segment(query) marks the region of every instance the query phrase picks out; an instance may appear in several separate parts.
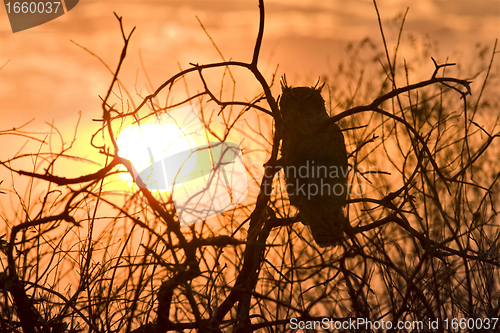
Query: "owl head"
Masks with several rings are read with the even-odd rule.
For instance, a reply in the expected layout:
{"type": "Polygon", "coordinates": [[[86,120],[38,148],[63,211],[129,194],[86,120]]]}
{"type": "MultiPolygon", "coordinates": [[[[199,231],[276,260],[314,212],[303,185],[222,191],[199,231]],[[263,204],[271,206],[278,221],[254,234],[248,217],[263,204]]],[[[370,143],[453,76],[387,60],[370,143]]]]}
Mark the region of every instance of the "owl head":
{"type": "Polygon", "coordinates": [[[318,87],[318,84],[311,87],[292,87],[287,85],[285,75],[281,79],[281,85],[282,93],[279,100],[279,104],[282,117],[285,126],[293,126],[299,124],[306,125],[312,123],[318,123],[319,120],[328,117],[325,106],[325,102],[321,95],[321,91],[324,85],[324,83],[318,87]]]}

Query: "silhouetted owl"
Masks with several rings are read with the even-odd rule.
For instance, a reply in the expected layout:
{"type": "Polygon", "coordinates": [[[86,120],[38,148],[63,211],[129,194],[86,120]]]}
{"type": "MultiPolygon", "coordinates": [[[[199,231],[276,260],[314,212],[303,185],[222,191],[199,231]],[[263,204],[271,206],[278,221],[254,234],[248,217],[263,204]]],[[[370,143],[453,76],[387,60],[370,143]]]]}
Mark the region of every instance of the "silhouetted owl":
{"type": "Polygon", "coordinates": [[[281,81],[282,92],[279,103],[283,124],[281,153],[286,182],[286,188],[291,204],[298,208],[302,223],[309,226],[312,235],[317,244],[322,247],[337,245],[344,239],[344,228],[349,224],[344,215],[343,208],[346,202],[348,165],[346,149],[343,135],[340,129],[335,123],[325,124],[329,117],[325,108],[325,102],[321,95],[322,86],[306,87],[288,87],[284,76],[281,81]]]}

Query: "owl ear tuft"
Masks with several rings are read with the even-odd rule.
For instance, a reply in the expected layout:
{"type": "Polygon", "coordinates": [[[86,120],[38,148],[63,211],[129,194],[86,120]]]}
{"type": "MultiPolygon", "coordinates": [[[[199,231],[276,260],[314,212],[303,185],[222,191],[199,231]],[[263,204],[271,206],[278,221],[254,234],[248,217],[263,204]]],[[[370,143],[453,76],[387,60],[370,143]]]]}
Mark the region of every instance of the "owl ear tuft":
{"type": "Polygon", "coordinates": [[[320,83],[320,79],[319,77],[316,83],[312,88],[320,92],[321,92],[321,91],[325,85],[325,82],[324,82],[320,85],[318,87],[319,81],[320,83]]]}
{"type": "Polygon", "coordinates": [[[286,76],[284,73],[280,80],[281,85],[281,89],[284,90],[289,89],[291,88],[287,85],[286,76]]]}

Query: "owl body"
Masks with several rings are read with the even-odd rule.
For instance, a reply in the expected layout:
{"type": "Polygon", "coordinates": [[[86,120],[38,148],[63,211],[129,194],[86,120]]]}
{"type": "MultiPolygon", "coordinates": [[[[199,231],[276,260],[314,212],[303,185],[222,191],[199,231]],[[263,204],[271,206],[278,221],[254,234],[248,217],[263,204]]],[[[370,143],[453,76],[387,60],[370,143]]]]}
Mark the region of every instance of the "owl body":
{"type": "Polygon", "coordinates": [[[340,129],[334,122],[325,127],[325,123],[329,118],[325,108],[325,103],[321,95],[321,88],[311,87],[289,87],[282,80],[282,94],[280,100],[280,109],[283,123],[282,142],[281,152],[286,182],[286,189],[291,204],[298,208],[302,222],[308,226],[314,239],[319,246],[324,247],[340,244],[344,237],[344,227],[349,224],[342,211],[346,201],[348,164],[343,134],[340,129]]]}

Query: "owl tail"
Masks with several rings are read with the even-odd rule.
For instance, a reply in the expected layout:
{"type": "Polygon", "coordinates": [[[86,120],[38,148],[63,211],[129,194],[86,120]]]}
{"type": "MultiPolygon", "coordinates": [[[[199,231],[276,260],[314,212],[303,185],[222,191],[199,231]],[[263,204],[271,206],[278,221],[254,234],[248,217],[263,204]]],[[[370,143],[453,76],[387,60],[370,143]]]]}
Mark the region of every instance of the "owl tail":
{"type": "Polygon", "coordinates": [[[313,238],[319,247],[324,247],[335,246],[341,244],[344,239],[344,225],[348,222],[343,212],[342,208],[336,208],[326,214],[322,214],[319,212],[313,212],[301,211],[303,223],[308,225],[313,238]]]}

